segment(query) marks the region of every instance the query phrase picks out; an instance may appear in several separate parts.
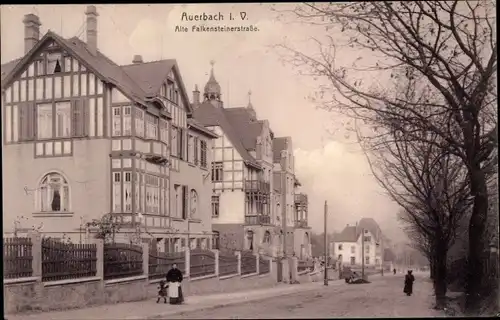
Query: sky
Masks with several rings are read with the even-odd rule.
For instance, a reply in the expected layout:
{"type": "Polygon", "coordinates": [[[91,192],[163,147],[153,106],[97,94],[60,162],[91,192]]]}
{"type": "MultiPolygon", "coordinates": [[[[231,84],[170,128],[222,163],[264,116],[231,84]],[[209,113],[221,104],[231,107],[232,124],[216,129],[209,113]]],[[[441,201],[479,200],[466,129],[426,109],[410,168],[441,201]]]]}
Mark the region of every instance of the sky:
{"type": "MultiPolygon", "coordinates": [[[[344,116],[321,110],[308,98],[319,85],[310,77],[300,75],[289,65],[283,64],[277,51],[270,47],[286,40],[308,50],[304,41],[319,30],[307,26],[278,19],[270,4],[198,4],[194,5],[146,4],[136,5],[98,5],[98,49],[119,64],[131,64],[134,54],[142,55],[144,62],[170,58],[176,58],[188,92],[192,91],[197,84],[202,91],[208,77],[211,59],[215,61],[215,76],[221,86],[224,106],[237,107],[247,105],[250,91],[252,103],[259,119],[268,119],[276,136],[292,136],[296,161],[296,174],[302,183],[302,190],[309,194],[309,223],[317,233],[323,230],[323,202],[328,201],[328,231],[340,231],[348,224],[353,224],[363,217],[373,217],[390,237],[398,238],[402,236],[396,218],[398,207],[385,195],[372,176],[364,154],[353,148],[353,141],[343,128],[348,121],[344,116]],[[187,15],[220,13],[224,15],[224,22],[208,22],[206,25],[257,26],[260,31],[253,32],[201,33],[191,32],[192,25],[202,23],[180,20],[184,11],[187,15]],[[190,32],[174,32],[176,26],[187,26],[190,32]],[[246,12],[245,21],[239,20],[240,12],[246,12]],[[236,18],[232,21],[228,20],[230,12],[236,18]]],[[[41,21],[41,36],[50,29],[66,38],[77,36],[84,40],[85,5],[29,5],[11,6],[1,5],[1,38],[9,40],[1,42],[1,64],[20,57],[23,53],[23,15],[30,13],[38,15],[41,21]]],[[[357,53],[347,51],[338,57],[340,64],[357,53]]]]}

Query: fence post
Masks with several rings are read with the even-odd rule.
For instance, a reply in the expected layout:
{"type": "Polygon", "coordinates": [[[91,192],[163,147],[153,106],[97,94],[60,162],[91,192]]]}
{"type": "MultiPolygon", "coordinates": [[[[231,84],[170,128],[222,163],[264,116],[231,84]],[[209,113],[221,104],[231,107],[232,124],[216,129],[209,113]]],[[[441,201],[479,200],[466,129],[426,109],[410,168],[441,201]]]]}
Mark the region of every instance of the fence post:
{"type": "Polygon", "coordinates": [[[184,276],[187,278],[191,277],[190,276],[190,247],[186,247],[185,251],[185,267],[184,276]]]}
{"type": "Polygon", "coordinates": [[[241,277],[242,271],[242,266],[241,255],[241,251],[236,251],[235,254],[237,256],[238,260],[238,275],[240,275],[241,277]]]}
{"type": "Polygon", "coordinates": [[[255,254],[256,260],[256,273],[259,274],[260,272],[260,254],[258,253],[255,254]]]}
{"type": "Polygon", "coordinates": [[[38,281],[42,281],[42,239],[40,234],[38,233],[32,233],[28,236],[31,240],[32,246],[32,276],[35,277],[39,277],[38,281]]]}
{"type": "Polygon", "coordinates": [[[149,276],[149,250],[150,244],[146,242],[143,242],[142,245],[142,251],[143,259],[142,257],[143,263],[143,275],[147,277],[149,276]]]}
{"type": "Polygon", "coordinates": [[[220,273],[219,268],[219,256],[220,254],[219,250],[213,249],[212,252],[214,252],[215,258],[215,276],[217,276],[218,277],[220,273]]]}
{"type": "Polygon", "coordinates": [[[104,241],[101,239],[94,239],[93,243],[97,244],[96,245],[96,276],[100,278],[102,281],[104,278],[104,241]]]}

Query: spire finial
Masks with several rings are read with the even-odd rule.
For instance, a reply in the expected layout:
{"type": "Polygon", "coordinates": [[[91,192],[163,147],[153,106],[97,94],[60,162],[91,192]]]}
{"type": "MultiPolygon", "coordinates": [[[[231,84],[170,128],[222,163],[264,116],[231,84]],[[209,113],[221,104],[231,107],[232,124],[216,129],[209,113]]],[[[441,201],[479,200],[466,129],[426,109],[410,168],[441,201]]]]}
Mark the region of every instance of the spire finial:
{"type": "Polygon", "coordinates": [[[248,99],[250,105],[251,103],[251,98],[252,92],[250,89],[248,92],[248,99]]]}

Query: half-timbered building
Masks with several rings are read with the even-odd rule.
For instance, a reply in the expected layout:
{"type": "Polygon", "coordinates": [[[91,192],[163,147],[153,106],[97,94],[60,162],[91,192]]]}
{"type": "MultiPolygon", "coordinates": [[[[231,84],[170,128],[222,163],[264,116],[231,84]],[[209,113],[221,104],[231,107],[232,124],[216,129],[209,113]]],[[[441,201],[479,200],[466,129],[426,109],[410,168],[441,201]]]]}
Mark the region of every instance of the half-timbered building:
{"type": "Polygon", "coordinates": [[[132,65],[119,66],[98,50],[97,13],[95,6],[88,6],[86,12],[86,43],[77,38],[65,39],[50,30],[40,39],[40,19],[35,15],[29,14],[24,17],[25,43],[24,56],[2,66],[3,206],[4,230],[29,228],[43,224],[42,231],[57,237],[64,233],[78,233],[86,223],[110,213],[121,226],[121,234],[136,232],[147,238],[168,238],[166,249],[179,250],[188,243],[192,246],[210,246],[211,218],[210,205],[212,186],[209,180],[212,143],[217,136],[192,118],[192,109],[176,61],[166,60],[144,63],[140,56],[135,56],[132,65]]]}
{"type": "Polygon", "coordinates": [[[213,160],[211,174],[213,191],[212,198],[212,223],[214,234],[219,236],[217,245],[222,249],[245,249],[270,253],[276,244],[276,229],[272,219],[272,176],[273,164],[272,145],[273,133],[267,120],[258,120],[250,99],[247,107],[239,108],[225,108],[221,96],[221,88],[215,78],[212,65],[210,77],[204,89],[202,102],[200,98],[200,93],[196,87],[193,96],[194,118],[210,129],[219,136],[215,141],[212,151],[213,160]]]}

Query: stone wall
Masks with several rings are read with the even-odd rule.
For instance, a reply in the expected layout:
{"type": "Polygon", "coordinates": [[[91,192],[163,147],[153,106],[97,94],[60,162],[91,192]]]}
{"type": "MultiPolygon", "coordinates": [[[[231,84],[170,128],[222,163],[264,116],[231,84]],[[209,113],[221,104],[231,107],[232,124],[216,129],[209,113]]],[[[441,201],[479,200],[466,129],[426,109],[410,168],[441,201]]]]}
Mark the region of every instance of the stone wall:
{"type": "MultiPolygon", "coordinates": [[[[4,286],[4,314],[10,314],[34,311],[44,311],[63,310],[115,303],[138,301],[156,297],[158,291],[157,287],[160,280],[150,281],[144,276],[139,276],[122,279],[102,281],[97,277],[47,282],[43,283],[34,278],[25,279],[21,282],[7,280],[4,286]]],[[[261,288],[271,287],[277,284],[271,272],[263,275],[254,274],[243,276],[238,275],[222,277],[211,276],[194,279],[186,278],[183,282],[183,292],[185,296],[231,292],[261,288]]]]}

